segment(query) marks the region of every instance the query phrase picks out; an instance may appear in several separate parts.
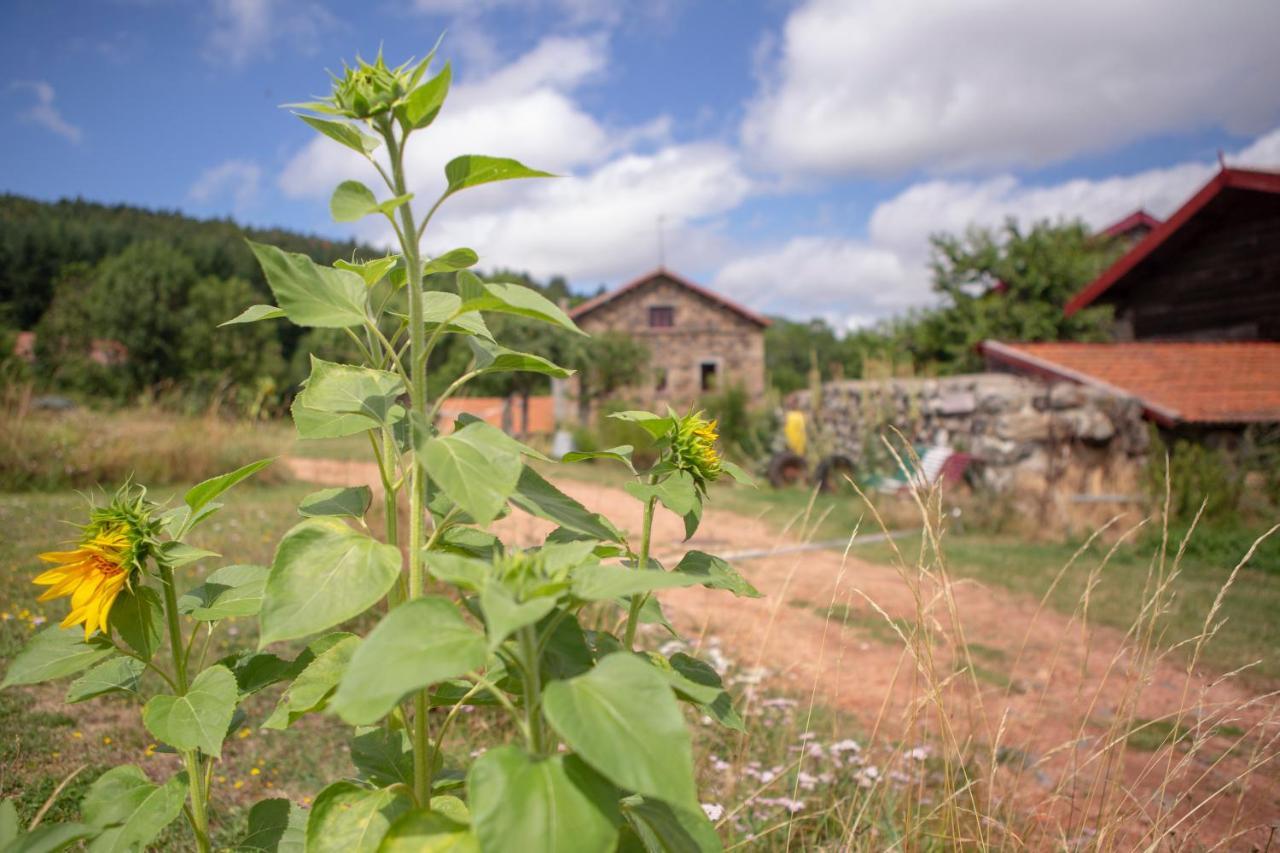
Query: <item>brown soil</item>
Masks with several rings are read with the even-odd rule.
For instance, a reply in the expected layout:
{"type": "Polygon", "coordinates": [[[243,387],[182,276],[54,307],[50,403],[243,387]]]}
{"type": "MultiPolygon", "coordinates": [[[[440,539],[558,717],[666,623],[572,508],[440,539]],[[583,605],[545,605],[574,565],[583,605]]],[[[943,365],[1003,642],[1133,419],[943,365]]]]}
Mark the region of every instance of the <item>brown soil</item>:
{"type": "MultiPolygon", "coordinates": [[[[935,574],[874,564],[834,550],[783,552],[796,543],[765,522],[711,508],[691,541],[654,554],[669,567],[689,548],[722,554],[754,550],[778,552],[734,564],[764,595],[758,599],[733,598],[725,592],[696,588],[664,592],[661,600],[669,617],[692,636],[717,635],[730,655],[746,666],[767,666],[777,686],[853,715],[872,739],[937,744],[942,750],[1002,756],[990,790],[1012,792],[1041,839],[1078,839],[1092,827],[1117,822],[1124,837],[1142,837],[1164,802],[1163,848],[1219,844],[1226,849],[1262,849],[1280,813],[1280,776],[1271,762],[1240,783],[1248,768],[1272,756],[1280,733],[1280,704],[1273,695],[1257,695],[1236,681],[1203,671],[1189,675],[1182,654],[1145,662],[1121,632],[1039,608],[1036,601],[967,581],[950,581],[935,574]],[[1119,721],[1164,719],[1199,732],[1206,739],[1190,752],[1185,744],[1152,752],[1124,748],[1119,721]],[[1098,779],[1123,772],[1128,794],[1100,802],[1098,779]],[[965,646],[969,648],[975,674],[962,673],[965,646]],[[892,617],[909,638],[900,640],[883,616],[892,617]],[[930,641],[912,631],[923,624],[930,641]],[[1169,833],[1170,822],[1192,814],[1169,833]]],[[[640,527],[640,503],[619,490],[568,479],[556,483],[568,494],[631,532],[640,527]]],[[[298,478],[324,484],[376,483],[372,465],[309,459],[288,460],[298,478]]],[[[516,513],[495,523],[494,532],[521,546],[538,543],[553,525],[516,513]]],[[[682,521],[659,510],[653,536],[657,543],[681,543],[682,521]]]]}

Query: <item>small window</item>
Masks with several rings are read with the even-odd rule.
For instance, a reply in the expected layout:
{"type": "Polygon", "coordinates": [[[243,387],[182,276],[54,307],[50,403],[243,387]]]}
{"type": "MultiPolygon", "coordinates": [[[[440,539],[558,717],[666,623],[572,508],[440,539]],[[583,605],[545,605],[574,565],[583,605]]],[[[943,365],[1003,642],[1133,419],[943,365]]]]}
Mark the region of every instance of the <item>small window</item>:
{"type": "Polygon", "coordinates": [[[667,368],[660,367],[655,369],[655,391],[661,392],[667,390],[668,378],[668,372],[667,368]]]}
{"type": "Polygon", "coordinates": [[[700,366],[700,385],[702,392],[708,392],[713,391],[717,388],[718,368],[717,362],[702,362],[700,366]]]}
{"type": "Polygon", "coordinates": [[[674,306],[651,306],[649,309],[649,326],[652,328],[669,328],[674,326],[674,306]]]}

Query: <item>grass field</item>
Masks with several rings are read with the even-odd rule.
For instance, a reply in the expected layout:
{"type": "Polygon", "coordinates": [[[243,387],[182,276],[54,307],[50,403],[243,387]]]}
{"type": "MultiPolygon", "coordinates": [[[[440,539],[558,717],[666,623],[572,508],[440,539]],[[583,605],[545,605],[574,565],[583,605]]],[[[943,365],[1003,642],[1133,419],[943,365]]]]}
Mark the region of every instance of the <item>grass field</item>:
{"type": "MultiPolygon", "coordinates": [[[[793,843],[839,836],[856,809],[874,837],[889,837],[900,831],[902,809],[918,809],[891,796],[867,803],[866,780],[879,773],[874,760],[887,767],[906,761],[894,752],[859,754],[850,721],[797,698],[772,691],[759,672],[743,672],[719,650],[713,637],[700,653],[718,661],[735,690],[749,729],[745,736],[692,716],[702,789],[713,814],[720,813],[727,837],[743,841],[754,838],[759,849],[782,849],[790,831],[793,843]],[[802,767],[796,756],[802,748],[808,755],[802,767]]],[[[22,820],[28,820],[64,779],[76,774],[45,820],[74,820],[79,798],[98,775],[116,764],[133,763],[160,777],[179,770],[176,758],[161,751],[140,724],[137,701],[121,697],[68,706],[62,703],[65,682],[0,692],[0,799],[15,798],[22,820]]],[[[249,724],[228,741],[214,775],[215,826],[219,845],[234,845],[251,804],[265,798],[284,796],[306,806],[325,783],[350,774],[347,728],[326,715],[310,715],[283,732],[256,728],[273,708],[278,690],[258,695],[249,708],[249,724]]],[[[30,579],[40,568],[34,555],[75,534],[63,521],[83,516],[85,500],[74,492],[0,494],[0,657],[0,663],[12,657],[33,633],[65,613],[65,602],[38,603],[30,579]]],[[[268,563],[278,537],[298,520],[294,508],[310,485],[241,486],[214,519],[201,529],[193,543],[224,555],[189,568],[181,586],[194,585],[213,568],[229,562],[268,563]]],[[[503,721],[478,708],[446,743],[446,766],[461,764],[474,747],[506,738],[503,721]]],[[[227,621],[217,634],[208,659],[255,644],[253,621],[227,621]]],[[[190,846],[180,821],[161,840],[161,848],[190,846]]],[[[935,770],[926,762],[915,762],[903,779],[918,783],[935,770]]],[[[179,500],[177,493],[166,489],[152,496],[179,500]]]]}
{"type": "MultiPolygon", "coordinates": [[[[871,850],[907,836],[926,840],[936,815],[926,807],[952,774],[917,744],[866,744],[852,720],[812,705],[808,694],[797,696],[771,686],[769,673],[747,671],[724,659],[723,668],[743,710],[749,732],[742,736],[692,717],[702,787],[709,811],[718,814],[726,839],[753,849],[801,848],[841,839],[855,825],[871,850]]],[[[163,775],[177,769],[174,758],[159,751],[139,723],[136,702],[122,698],[66,707],[61,701],[64,684],[0,692],[0,798],[14,797],[27,820],[63,779],[76,773],[49,819],[74,818],[78,796],[97,775],[116,763],[134,763],[163,775]]],[[[229,741],[213,778],[219,843],[233,845],[249,806],[260,799],[284,795],[306,806],[324,783],[349,773],[348,731],[330,717],[312,714],[282,733],[255,727],[271,712],[278,691],[267,691],[250,708],[250,724],[229,741]]],[[[38,604],[30,579],[39,568],[34,554],[58,545],[74,531],[61,522],[83,516],[84,499],[71,491],[0,493],[0,663],[13,655],[33,631],[65,612],[65,603],[38,604]]],[[[298,520],[294,508],[311,485],[241,486],[193,542],[225,555],[188,569],[190,586],[219,564],[269,562],[279,536],[298,520]]],[[[1039,598],[1077,549],[1071,544],[1040,543],[971,530],[945,534],[948,565],[953,574],[1039,598]]],[[[1273,615],[1280,602],[1280,584],[1274,575],[1245,569],[1222,607],[1226,622],[1207,651],[1206,665],[1221,672],[1261,659],[1251,678],[1264,684],[1280,680],[1280,667],[1270,654],[1280,637],[1273,615]]],[[[799,490],[717,489],[711,507],[767,520],[799,539],[843,539],[859,522],[866,533],[875,529],[858,498],[815,498],[799,490]]],[[[1149,552],[1137,545],[1121,545],[1110,560],[1092,597],[1091,621],[1125,628],[1147,584],[1149,552]]],[[[1194,635],[1231,567],[1187,561],[1170,612],[1171,635],[1194,635]]],[[[503,738],[502,724],[479,710],[447,740],[445,751],[457,765],[476,747],[503,738]]],[[[1072,611],[1104,549],[1095,544],[1057,585],[1048,603],[1063,612],[1072,611]]],[[[895,642],[890,625],[814,602],[792,601],[789,606],[805,607],[863,632],[875,642],[895,642]]],[[[1156,750],[1186,734],[1169,721],[1154,720],[1129,737],[1132,750],[1156,750]]],[[[999,650],[972,644],[975,677],[998,688],[1007,686],[999,650]]],[[[223,623],[209,659],[256,640],[252,621],[223,623]]],[[[353,441],[296,445],[292,453],[364,459],[362,445],[353,441]]],[[[603,465],[558,466],[557,471],[612,486],[622,481],[603,465]]],[[[883,542],[855,545],[854,556],[884,563],[895,558],[891,547],[883,542]]],[[[888,525],[903,530],[919,524],[914,509],[904,502],[889,510],[888,525]]],[[[915,534],[896,541],[910,563],[921,539],[915,534]]],[[[288,435],[276,424],[258,438],[274,445],[288,435]]],[[[713,638],[706,638],[699,655],[724,657],[713,638]]],[[[183,830],[174,828],[165,845],[184,846],[183,830]]],[[[176,492],[158,491],[154,497],[176,499],[176,492]]]]}

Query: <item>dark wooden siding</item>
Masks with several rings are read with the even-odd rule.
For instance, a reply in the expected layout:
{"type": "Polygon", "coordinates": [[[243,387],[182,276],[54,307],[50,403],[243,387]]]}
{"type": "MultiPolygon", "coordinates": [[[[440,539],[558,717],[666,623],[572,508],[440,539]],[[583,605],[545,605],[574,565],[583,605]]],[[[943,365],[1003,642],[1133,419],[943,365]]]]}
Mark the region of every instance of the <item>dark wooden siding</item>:
{"type": "Polygon", "coordinates": [[[1123,337],[1139,340],[1280,340],[1280,195],[1242,190],[1227,190],[1173,240],[1134,273],[1129,285],[1106,300],[1116,305],[1117,327],[1123,337]]]}

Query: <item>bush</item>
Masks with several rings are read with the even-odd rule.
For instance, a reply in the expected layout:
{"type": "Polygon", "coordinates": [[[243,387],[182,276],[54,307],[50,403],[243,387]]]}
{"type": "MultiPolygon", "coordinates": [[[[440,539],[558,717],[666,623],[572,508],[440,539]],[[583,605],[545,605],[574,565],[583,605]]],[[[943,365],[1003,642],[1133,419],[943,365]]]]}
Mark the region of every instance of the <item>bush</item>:
{"type": "MultiPolygon", "coordinates": [[[[1229,570],[1235,566],[1275,518],[1271,481],[1276,475],[1269,465],[1275,461],[1273,448],[1269,443],[1250,438],[1236,454],[1184,439],[1176,440],[1169,449],[1167,470],[1164,459],[1154,456],[1147,468],[1147,491],[1157,511],[1165,505],[1167,480],[1169,548],[1178,548],[1191,532],[1185,547],[1186,556],[1229,570]],[[1252,495],[1246,487],[1246,474],[1254,467],[1263,475],[1262,488],[1252,495]],[[1192,533],[1192,525],[1203,504],[1204,510],[1192,533]]],[[[1280,541],[1274,536],[1262,543],[1250,563],[1253,568],[1280,573],[1280,541]]],[[[1151,525],[1143,537],[1148,545],[1158,542],[1164,534],[1160,525],[1151,525]]]]}

